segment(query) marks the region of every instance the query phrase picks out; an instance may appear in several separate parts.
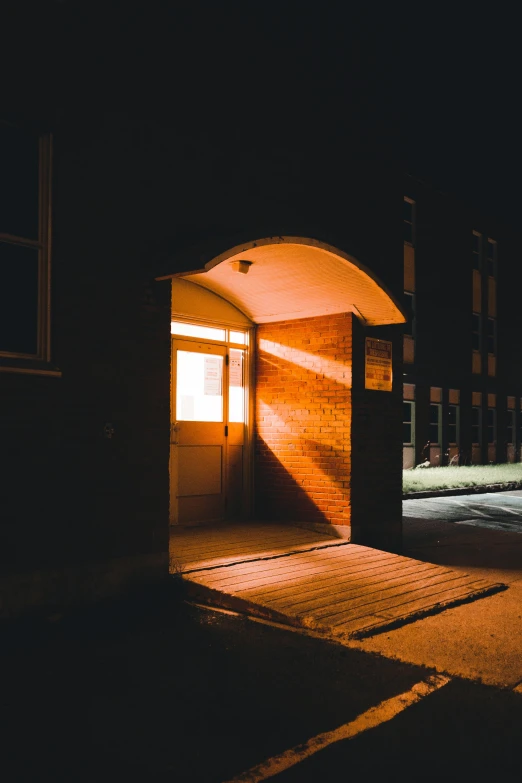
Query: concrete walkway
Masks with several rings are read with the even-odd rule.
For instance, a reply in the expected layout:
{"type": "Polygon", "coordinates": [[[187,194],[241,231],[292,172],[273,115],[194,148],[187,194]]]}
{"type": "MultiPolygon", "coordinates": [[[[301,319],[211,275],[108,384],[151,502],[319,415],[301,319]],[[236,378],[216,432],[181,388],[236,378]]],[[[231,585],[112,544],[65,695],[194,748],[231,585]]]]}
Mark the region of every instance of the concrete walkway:
{"type": "MultiPolygon", "coordinates": [[[[520,531],[463,525],[441,518],[442,504],[437,519],[433,518],[430,505],[426,501],[427,514],[417,518],[408,516],[403,519],[404,551],[413,557],[490,581],[508,583],[509,589],[480,601],[456,607],[450,611],[421,619],[415,624],[360,641],[350,641],[350,645],[405,662],[430,666],[441,672],[480,681],[489,685],[522,691],[522,525],[520,531]]],[[[520,491],[504,492],[506,502],[522,495],[520,491]]],[[[501,499],[493,495],[486,502],[493,505],[501,499]]]]}
{"type": "Polygon", "coordinates": [[[357,545],[299,528],[286,525],[252,523],[239,526],[172,530],[171,543],[172,570],[183,574],[188,595],[193,599],[300,627],[308,628],[339,639],[368,637],[425,616],[506,589],[504,584],[442,566],[357,545]]]}

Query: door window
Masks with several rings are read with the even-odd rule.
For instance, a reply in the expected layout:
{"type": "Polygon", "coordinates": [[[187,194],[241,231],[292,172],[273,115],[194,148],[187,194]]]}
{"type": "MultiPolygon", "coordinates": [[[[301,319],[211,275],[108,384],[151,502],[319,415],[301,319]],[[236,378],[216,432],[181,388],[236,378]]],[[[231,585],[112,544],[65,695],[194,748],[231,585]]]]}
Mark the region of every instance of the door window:
{"type": "Polygon", "coordinates": [[[239,349],[229,349],[229,422],[234,423],[244,423],[245,419],[245,399],[244,376],[244,351],[239,349]]]}
{"type": "Polygon", "coordinates": [[[177,350],[177,359],[176,409],[178,421],[223,422],[223,357],[219,355],[189,351],[177,350]]]}

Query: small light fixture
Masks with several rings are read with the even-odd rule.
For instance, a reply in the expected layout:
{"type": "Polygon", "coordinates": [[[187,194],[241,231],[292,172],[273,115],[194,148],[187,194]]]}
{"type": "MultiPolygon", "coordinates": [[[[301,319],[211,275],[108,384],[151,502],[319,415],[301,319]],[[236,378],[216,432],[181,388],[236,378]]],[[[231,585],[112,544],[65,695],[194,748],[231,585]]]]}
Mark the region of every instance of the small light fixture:
{"type": "Polygon", "coordinates": [[[242,274],[247,274],[253,262],[243,259],[238,259],[240,260],[235,260],[230,263],[234,269],[234,270],[242,274]]]}

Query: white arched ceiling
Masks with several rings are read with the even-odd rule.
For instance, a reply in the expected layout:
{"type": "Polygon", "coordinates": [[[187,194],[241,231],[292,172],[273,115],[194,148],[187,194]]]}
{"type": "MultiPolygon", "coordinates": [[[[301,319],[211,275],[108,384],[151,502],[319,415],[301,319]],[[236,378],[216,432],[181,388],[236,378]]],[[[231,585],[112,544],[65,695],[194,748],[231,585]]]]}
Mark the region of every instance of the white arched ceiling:
{"type": "Polygon", "coordinates": [[[219,295],[231,303],[257,324],[353,311],[363,322],[369,325],[404,323],[406,319],[399,304],[370,271],[353,258],[342,251],[313,239],[297,237],[270,237],[232,248],[206,264],[204,269],[175,274],[171,277],[182,278],[219,295]],[[240,267],[249,267],[246,274],[239,272],[240,267]],[[239,265],[238,261],[249,261],[249,265],[239,265]]]}

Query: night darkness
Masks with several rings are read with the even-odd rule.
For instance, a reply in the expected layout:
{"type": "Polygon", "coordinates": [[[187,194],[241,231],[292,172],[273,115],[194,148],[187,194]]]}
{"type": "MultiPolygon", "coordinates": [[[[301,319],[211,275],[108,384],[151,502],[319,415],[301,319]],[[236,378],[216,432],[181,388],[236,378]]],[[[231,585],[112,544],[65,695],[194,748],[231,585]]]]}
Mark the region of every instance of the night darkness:
{"type": "Polygon", "coordinates": [[[485,211],[517,223],[522,206],[520,137],[520,57],[513,18],[490,8],[487,15],[446,14],[440,5],[428,5],[414,13],[393,5],[362,7],[342,2],[215,2],[196,0],[157,4],[91,3],[57,0],[38,4],[13,3],[14,12],[4,11],[5,28],[14,30],[4,50],[13,93],[3,103],[29,105],[32,95],[47,112],[49,105],[86,110],[129,108],[163,118],[190,136],[219,135],[227,152],[259,144],[283,152],[290,151],[299,166],[312,151],[325,155],[325,165],[335,165],[331,152],[355,141],[369,156],[391,160],[441,190],[453,192],[485,211]]]}

